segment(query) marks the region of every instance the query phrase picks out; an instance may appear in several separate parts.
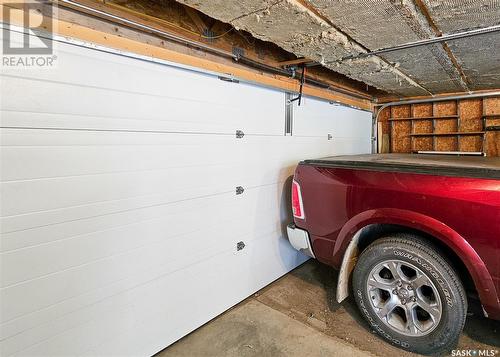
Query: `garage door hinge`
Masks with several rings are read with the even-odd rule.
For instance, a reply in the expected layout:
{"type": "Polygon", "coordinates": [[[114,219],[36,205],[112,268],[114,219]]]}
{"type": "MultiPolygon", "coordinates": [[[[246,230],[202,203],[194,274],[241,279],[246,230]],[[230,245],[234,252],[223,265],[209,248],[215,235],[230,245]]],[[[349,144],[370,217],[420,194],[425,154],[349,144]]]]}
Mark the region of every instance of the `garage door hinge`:
{"type": "Polygon", "coordinates": [[[223,81],[235,83],[239,83],[239,80],[234,78],[235,77],[229,76],[231,77],[219,76],[218,77],[219,79],[223,81]]]}
{"type": "Polygon", "coordinates": [[[328,134],[327,138],[329,139],[327,140],[332,140],[333,139],[333,135],[332,134],[328,134]]]}
{"type": "Polygon", "coordinates": [[[245,135],[243,131],[240,130],[236,130],[236,138],[240,139],[244,137],[244,135],[245,135]]]}
{"type": "Polygon", "coordinates": [[[237,186],[236,189],[236,195],[240,195],[243,194],[244,190],[245,189],[241,186],[237,186]]]}
{"type": "Polygon", "coordinates": [[[238,242],[236,247],[237,249],[237,251],[239,251],[245,248],[245,243],[243,241],[239,241],[241,242],[238,242]]]}

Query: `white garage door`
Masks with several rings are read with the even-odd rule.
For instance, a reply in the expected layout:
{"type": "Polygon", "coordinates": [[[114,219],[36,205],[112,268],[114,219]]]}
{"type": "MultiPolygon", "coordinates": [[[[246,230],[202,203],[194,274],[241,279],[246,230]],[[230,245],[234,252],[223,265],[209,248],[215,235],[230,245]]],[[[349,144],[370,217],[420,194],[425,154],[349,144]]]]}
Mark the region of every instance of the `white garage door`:
{"type": "Polygon", "coordinates": [[[285,136],[285,93],[245,84],[221,81],[215,76],[60,42],[57,68],[40,70],[2,70],[1,152],[1,355],[152,355],[303,262],[306,258],[292,249],[283,233],[283,226],[290,220],[285,183],[299,160],[335,154],[366,152],[370,150],[371,114],[307,98],[300,108],[295,107],[293,136],[285,136]],[[236,138],[236,129],[244,132],[244,138],[236,138]],[[236,186],[245,188],[242,194],[236,195],[236,186]],[[238,242],[244,242],[245,248],[237,250],[238,242]]]}

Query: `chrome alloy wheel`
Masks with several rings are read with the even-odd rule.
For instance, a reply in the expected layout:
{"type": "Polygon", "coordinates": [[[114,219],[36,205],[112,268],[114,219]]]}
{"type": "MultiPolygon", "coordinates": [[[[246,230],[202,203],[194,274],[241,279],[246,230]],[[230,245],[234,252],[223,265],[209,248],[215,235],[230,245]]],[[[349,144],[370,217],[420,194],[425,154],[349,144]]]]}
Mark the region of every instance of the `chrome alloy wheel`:
{"type": "Polygon", "coordinates": [[[366,284],[367,292],[374,310],[383,323],[396,332],[405,335],[415,337],[427,335],[437,327],[442,315],[442,305],[438,290],[428,276],[413,264],[398,260],[387,260],[378,264],[371,270],[366,284]]]}

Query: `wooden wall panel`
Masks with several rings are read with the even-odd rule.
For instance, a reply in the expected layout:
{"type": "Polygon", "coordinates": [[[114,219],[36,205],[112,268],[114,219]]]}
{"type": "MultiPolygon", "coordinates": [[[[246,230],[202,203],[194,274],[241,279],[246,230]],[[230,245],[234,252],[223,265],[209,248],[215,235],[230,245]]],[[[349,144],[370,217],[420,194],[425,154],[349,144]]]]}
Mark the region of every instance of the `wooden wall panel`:
{"type": "MultiPolygon", "coordinates": [[[[437,151],[452,151],[457,150],[457,138],[453,136],[437,136],[435,139],[436,143],[435,147],[437,151]]],[[[455,101],[451,101],[449,102],[438,102],[434,104],[434,116],[438,116],[457,115],[457,106],[455,101]]],[[[444,119],[440,120],[435,120],[435,133],[444,133],[455,132],[458,130],[457,125],[457,120],[444,119]]]]}
{"type": "MultiPolygon", "coordinates": [[[[500,126],[500,98],[488,98],[484,100],[483,116],[484,114],[486,117],[486,126],[500,126]]],[[[487,156],[500,156],[500,131],[488,131],[485,136],[485,150],[487,156]]]]}
{"type": "MultiPolygon", "coordinates": [[[[412,151],[425,150],[433,150],[433,141],[432,137],[414,137],[412,141],[412,151]]],[[[413,105],[413,117],[419,118],[424,117],[430,117],[433,115],[432,110],[433,112],[432,104],[426,103],[413,105]]],[[[421,133],[433,133],[433,124],[432,120],[419,120],[413,122],[413,132],[418,134],[421,133]]]]}
{"type": "MultiPolygon", "coordinates": [[[[483,129],[482,117],[483,107],[481,99],[473,99],[471,100],[463,100],[459,102],[459,111],[460,115],[459,128],[459,132],[467,132],[482,131],[483,129]]],[[[478,135],[479,136],[461,136],[459,139],[459,151],[477,152],[482,150],[483,141],[482,136],[478,135]]]]}
{"type": "Polygon", "coordinates": [[[448,151],[485,152],[487,156],[500,156],[500,131],[487,131],[483,137],[484,126],[500,126],[500,97],[473,99],[428,103],[395,106],[387,108],[379,115],[379,138],[390,133],[390,148],[384,147],[383,143],[379,143],[379,152],[409,153],[419,151],[448,151]],[[434,133],[479,133],[475,135],[423,136],[411,136],[411,134],[434,133]],[[389,118],[411,118],[442,117],[445,116],[453,116],[449,118],[435,119],[433,124],[433,120],[406,120],[388,122],[389,118]]]}
{"type": "MultiPolygon", "coordinates": [[[[411,122],[408,120],[401,121],[392,121],[391,146],[391,151],[401,153],[411,153],[411,143],[410,139],[411,127],[411,122]]],[[[399,118],[406,118],[411,117],[411,110],[410,105],[405,105],[401,106],[396,106],[391,108],[391,117],[396,119],[399,118]]]]}
{"type": "Polygon", "coordinates": [[[500,133],[498,132],[488,132],[486,133],[485,142],[486,152],[486,156],[492,156],[499,157],[500,155],[500,133]]]}
{"type": "Polygon", "coordinates": [[[484,113],[487,115],[500,115],[500,98],[496,97],[497,98],[485,98],[484,101],[485,109],[484,113]]]}

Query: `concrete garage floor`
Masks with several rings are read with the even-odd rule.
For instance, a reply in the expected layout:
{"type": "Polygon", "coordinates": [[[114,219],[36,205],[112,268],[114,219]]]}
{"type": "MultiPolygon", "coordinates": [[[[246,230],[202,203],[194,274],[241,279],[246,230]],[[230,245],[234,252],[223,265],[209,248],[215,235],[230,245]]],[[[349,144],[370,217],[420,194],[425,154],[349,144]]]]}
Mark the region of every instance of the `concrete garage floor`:
{"type": "MultiPolygon", "coordinates": [[[[227,356],[356,356],[415,356],[387,344],[371,331],[359,313],[353,300],[349,299],[339,305],[335,299],[337,272],[333,269],[321,264],[314,260],[310,260],[290,273],[281,278],[179,341],[157,354],[158,357],[227,356]]],[[[478,306],[471,306],[466,326],[456,349],[473,350],[487,350],[500,351],[500,322],[487,319],[481,316],[478,306]]],[[[499,356],[500,352],[493,352],[499,356]]]]}

